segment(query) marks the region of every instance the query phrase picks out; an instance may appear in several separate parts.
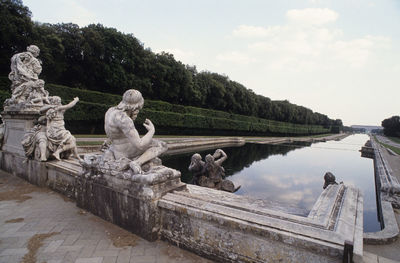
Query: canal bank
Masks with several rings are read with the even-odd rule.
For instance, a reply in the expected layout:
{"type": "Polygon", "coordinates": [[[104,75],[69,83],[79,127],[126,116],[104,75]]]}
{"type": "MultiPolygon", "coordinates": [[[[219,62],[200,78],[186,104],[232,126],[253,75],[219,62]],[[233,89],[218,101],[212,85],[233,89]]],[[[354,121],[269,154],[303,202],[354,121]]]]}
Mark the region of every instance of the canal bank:
{"type": "MultiPolygon", "coordinates": [[[[228,157],[223,163],[226,179],[231,180],[235,186],[241,186],[236,195],[251,197],[266,202],[276,202],[283,207],[289,206],[297,209],[297,214],[307,216],[323,189],[324,179],[324,174],[331,171],[336,177],[336,181],[359,188],[363,192],[364,204],[364,232],[380,231],[381,227],[377,217],[375,186],[373,163],[372,159],[360,158],[359,148],[369,139],[367,135],[358,134],[347,137],[339,141],[315,142],[311,144],[311,138],[304,138],[300,141],[291,142],[288,138],[285,143],[278,144],[273,143],[275,138],[270,138],[269,143],[263,143],[266,138],[237,147],[229,147],[223,148],[228,157]]],[[[192,182],[192,175],[188,169],[191,157],[195,152],[162,157],[163,163],[168,166],[181,171],[181,181],[188,183],[192,182]]],[[[215,149],[198,152],[202,157],[213,153],[215,149]]]]}
{"type": "MultiPolygon", "coordinates": [[[[378,257],[383,257],[400,262],[400,241],[397,236],[396,240],[389,244],[364,244],[364,254],[368,255],[372,260],[378,257]]],[[[391,171],[391,174],[400,182],[400,156],[394,155],[379,143],[375,143],[376,147],[378,147],[380,152],[382,156],[386,161],[386,163],[391,171]]],[[[395,221],[394,224],[400,225],[400,209],[393,208],[395,221]]],[[[373,136],[371,139],[374,140],[373,136]]],[[[376,261],[370,261],[373,262],[378,262],[376,261]]]]}
{"type": "MultiPolygon", "coordinates": [[[[350,135],[347,133],[342,133],[338,134],[331,134],[320,136],[290,137],[224,137],[202,136],[181,136],[177,137],[171,136],[166,137],[158,135],[156,139],[164,141],[168,144],[168,150],[167,154],[175,154],[194,151],[198,151],[207,149],[220,148],[230,146],[239,146],[245,143],[272,144],[294,143],[301,142],[307,142],[311,143],[316,142],[324,142],[332,140],[340,140],[350,135]]],[[[98,152],[100,151],[101,145],[106,139],[105,137],[90,137],[90,135],[82,137],[77,136],[78,148],[79,153],[98,152]]]]}

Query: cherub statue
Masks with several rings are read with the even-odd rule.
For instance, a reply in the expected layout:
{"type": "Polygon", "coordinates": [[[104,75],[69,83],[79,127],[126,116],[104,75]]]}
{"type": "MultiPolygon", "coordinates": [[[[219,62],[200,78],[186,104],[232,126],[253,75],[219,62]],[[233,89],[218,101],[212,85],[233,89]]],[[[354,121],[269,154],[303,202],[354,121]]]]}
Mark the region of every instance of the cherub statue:
{"type": "Polygon", "coordinates": [[[192,172],[193,176],[191,183],[197,185],[226,191],[231,192],[236,192],[240,187],[235,188],[233,183],[229,180],[225,179],[225,170],[222,166],[222,164],[227,158],[226,154],[222,149],[217,149],[213,155],[209,154],[205,157],[205,163],[200,154],[196,153],[191,157],[191,162],[188,169],[192,172]]]}

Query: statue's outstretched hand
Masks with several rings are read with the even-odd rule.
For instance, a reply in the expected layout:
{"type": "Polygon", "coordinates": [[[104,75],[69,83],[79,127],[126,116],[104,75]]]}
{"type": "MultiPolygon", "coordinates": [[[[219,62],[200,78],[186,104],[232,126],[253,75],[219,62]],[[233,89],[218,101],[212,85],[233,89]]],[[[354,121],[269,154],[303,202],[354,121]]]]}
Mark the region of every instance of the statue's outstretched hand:
{"type": "Polygon", "coordinates": [[[77,97],[76,96],[73,100],[77,102],[79,101],[79,98],[77,97]]]}
{"type": "Polygon", "coordinates": [[[147,118],[143,124],[145,128],[149,131],[153,131],[154,133],[155,129],[155,128],[152,122],[148,119],[147,118]]]}

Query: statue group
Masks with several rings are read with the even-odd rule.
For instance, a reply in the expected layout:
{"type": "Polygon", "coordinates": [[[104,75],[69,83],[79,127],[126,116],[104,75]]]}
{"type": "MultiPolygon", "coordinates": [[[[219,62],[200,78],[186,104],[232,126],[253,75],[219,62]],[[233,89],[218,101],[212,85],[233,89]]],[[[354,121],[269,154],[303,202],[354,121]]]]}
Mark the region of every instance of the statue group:
{"type": "MultiPolygon", "coordinates": [[[[31,159],[46,161],[52,158],[59,160],[73,156],[80,160],[83,170],[82,174],[88,176],[107,174],[121,176],[126,179],[138,174],[147,174],[161,169],[161,159],[157,158],[168,149],[165,142],[153,139],[155,128],[151,120],[146,119],[142,125],[148,130],[144,136],[140,137],[134,123],[144,104],[144,100],[141,93],[137,90],[131,89],[125,92],[120,103],[113,107],[109,108],[105,115],[104,127],[107,137],[102,149],[102,154],[86,154],[83,160],[79,157],[74,136],[65,128],[64,117],[65,111],[75,106],[80,99],[76,97],[67,105],[62,105],[60,96],[50,96],[44,88],[45,82],[38,77],[42,70],[40,59],[38,59],[40,51],[37,46],[32,45],[27,47],[27,51],[14,55],[11,60],[11,71],[8,78],[12,81],[11,90],[13,95],[5,101],[5,110],[14,111],[29,111],[38,112],[40,117],[34,122],[34,126],[26,131],[21,142],[26,156],[31,159]]],[[[231,192],[238,190],[230,180],[224,179],[225,171],[221,164],[228,158],[223,150],[219,149],[212,155],[207,155],[204,162],[199,154],[194,154],[189,168],[194,174],[193,183],[198,185],[231,192]]],[[[0,125],[0,141],[4,133],[4,125],[0,125]]]]}
{"type": "MultiPolygon", "coordinates": [[[[11,59],[11,71],[8,76],[11,81],[11,97],[4,102],[4,108],[6,111],[21,112],[32,112],[39,113],[39,118],[34,121],[34,125],[31,129],[27,130],[21,142],[26,156],[31,159],[42,161],[46,161],[50,158],[54,158],[58,160],[62,158],[68,158],[72,155],[79,159],[75,139],[69,131],[65,128],[64,117],[65,111],[75,106],[80,99],[76,98],[67,105],[62,105],[60,96],[49,96],[49,92],[44,89],[45,82],[38,77],[42,70],[40,59],[38,59],[40,51],[38,47],[34,45],[29,45],[26,52],[15,54],[11,59]]],[[[4,136],[4,123],[0,128],[0,141],[4,136]]]]}
{"type": "Polygon", "coordinates": [[[5,109],[10,108],[21,110],[36,109],[46,104],[50,104],[49,97],[49,93],[44,88],[45,82],[38,77],[42,70],[41,62],[38,58],[40,50],[36,45],[29,45],[26,52],[15,54],[11,59],[11,71],[9,74],[9,78],[12,82],[11,87],[12,96],[4,102],[5,109]]]}
{"type": "Polygon", "coordinates": [[[205,161],[202,160],[202,156],[197,153],[193,154],[191,158],[191,162],[188,169],[193,175],[191,183],[197,185],[210,188],[232,192],[236,192],[240,187],[235,188],[233,182],[229,180],[225,179],[225,170],[222,166],[222,164],[227,158],[226,154],[222,149],[217,149],[213,155],[209,154],[205,156],[205,161]]]}

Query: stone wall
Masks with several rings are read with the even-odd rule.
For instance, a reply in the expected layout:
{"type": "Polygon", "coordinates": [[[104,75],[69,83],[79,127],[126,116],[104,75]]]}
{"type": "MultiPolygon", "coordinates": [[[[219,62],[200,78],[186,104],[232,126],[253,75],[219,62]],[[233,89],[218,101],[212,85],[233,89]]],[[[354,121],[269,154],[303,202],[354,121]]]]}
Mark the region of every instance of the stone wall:
{"type": "Polygon", "coordinates": [[[330,185],[317,202],[312,214],[307,217],[303,217],[258,206],[248,200],[242,201],[241,198],[232,194],[211,189],[188,185],[186,191],[168,193],[159,202],[162,226],[161,237],[166,240],[206,257],[223,262],[341,262],[343,258],[344,243],[348,241],[354,245],[354,261],[359,263],[362,257],[363,207],[362,196],[358,190],[340,185],[330,185]]]}
{"type": "Polygon", "coordinates": [[[12,153],[0,151],[0,168],[21,177],[34,184],[41,186],[47,186],[63,194],[76,200],[77,205],[108,221],[118,225],[151,241],[162,238],[178,246],[183,247],[205,257],[224,262],[342,262],[345,240],[354,244],[353,255],[354,262],[358,262],[362,256],[362,196],[357,189],[340,185],[332,185],[323,191],[308,217],[297,215],[295,211],[269,203],[264,203],[226,192],[180,183],[180,173],[168,170],[159,177],[148,175],[137,176],[128,180],[113,176],[93,177],[87,178],[79,175],[81,168],[78,162],[74,160],[39,162],[27,159],[12,153]]]}

